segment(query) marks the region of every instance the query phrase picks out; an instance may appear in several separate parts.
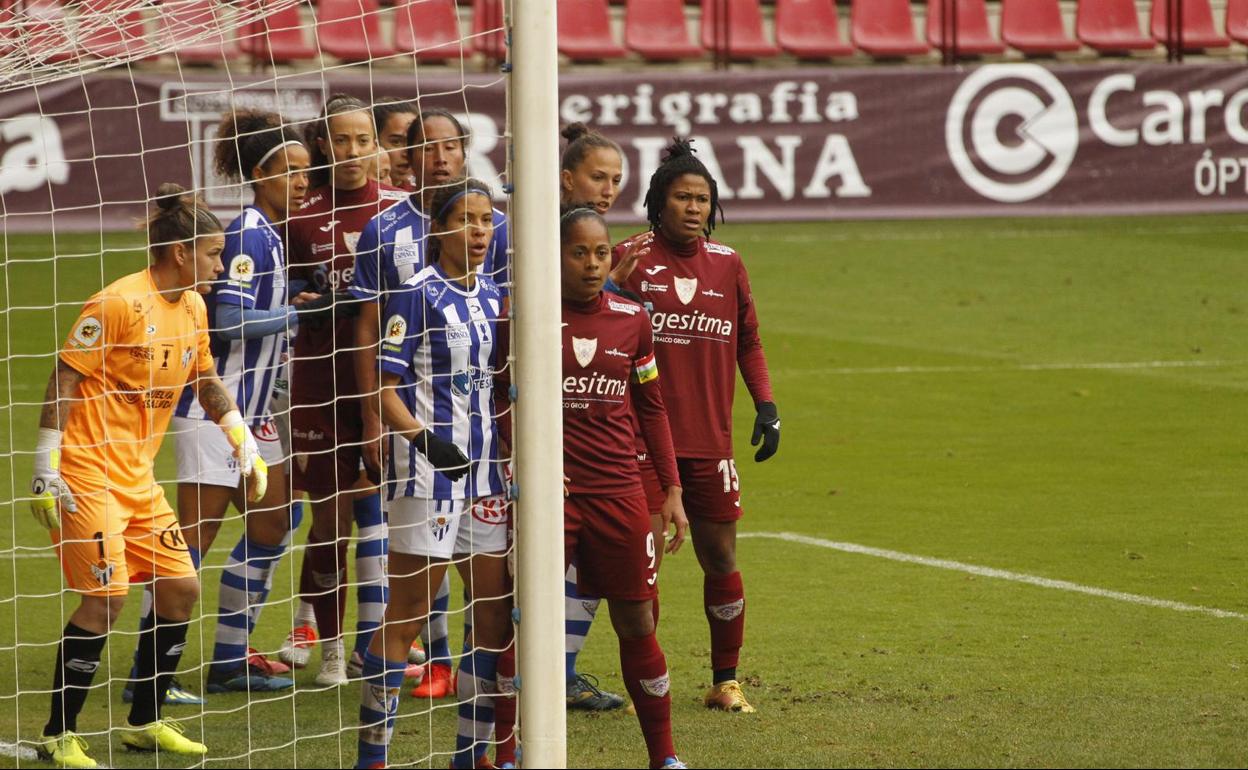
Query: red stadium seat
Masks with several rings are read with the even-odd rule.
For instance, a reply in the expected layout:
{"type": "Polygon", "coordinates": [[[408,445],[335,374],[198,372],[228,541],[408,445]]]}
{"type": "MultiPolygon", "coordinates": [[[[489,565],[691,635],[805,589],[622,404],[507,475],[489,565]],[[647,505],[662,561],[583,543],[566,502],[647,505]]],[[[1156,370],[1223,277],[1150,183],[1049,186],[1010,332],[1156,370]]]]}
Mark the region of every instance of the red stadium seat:
{"type": "Polygon", "coordinates": [[[395,51],[383,38],[380,28],[380,9],[377,0],[320,0],[317,9],[317,37],[321,50],[345,61],[356,62],[394,55],[395,51]]]}
{"type": "Polygon", "coordinates": [[[751,59],[771,57],[779,54],[779,49],[766,38],[759,0],[701,0],[701,42],[704,48],[732,59],[751,59]]]}
{"type": "Polygon", "coordinates": [[[1176,49],[1180,44],[1184,50],[1197,50],[1228,47],[1231,42],[1216,30],[1209,0],[1153,0],[1151,15],[1151,33],[1154,39],[1176,49]],[[1178,29],[1177,23],[1181,7],[1182,29],[1178,29]]]}
{"type": "Polygon", "coordinates": [[[490,60],[501,61],[506,58],[506,43],[503,31],[504,17],[501,0],[473,0],[473,49],[490,60]]]}
{"type": "Polygon", "coordinates": [[[1242,43],[1248,43],[1248,0],[1228,0],[1225,20],[1226,34],[1235,41],[1242,43]]]}
{"type": "Polygon", "coordinates": [[[841,38],[835,0],[777,0],[775,11],[776,41],[785,51],[803,59],[822,59],[852,55],[853,47],[841,38]]]}
{"type": "Polygon", "coordinates": [[[27,0],[23,3],[11,2],[11,12],[20,25],[17,29],[6,33],[9,42],[0,42],[0,47],[11,47],[23,49],[35,62],[62,62],[79,57],[82,52],[76,48],[69,33],[68,19],[62,6],[54,0],[27,0]],[[20,4],[21,10],[16,10],[20,4]]]}
{"type": "Polygon", "coordinates": [[[916,39],[913,19],[908,0],[853,0],[851,11],[851,38],[855,47],[877,57],[899,57],[926,54],[930,50],[927,44],[916,39]]]}
{"type": "Polygon", "coordinates": [[[455,0],[397,0],[395,14],[395,32],[394,43],[397,50],[404,53],[415,53],[420,61],[443,61],[460,58],[463,53],[460,42],[462,36],[455,0]]]}
{"type": "Polygon", "coordinates": [[[180,62],[188,63],[216,64],[238,55],[238,50],[233,40],[225,37],[223,30],[228,26],[227,11],[213,0],[162,0],[159,22],[162,46],[166,47],[180,62]]]}
{"type": "Polygon", "coordinates": [[[652,61],[670,61],[703,57],[706,52],[703,48],[690,42],[686,24],[683,0],[627,0],[625,15],[625,46],[652,61]]]}
{"type": "Polygon", "coordinates": [[[1001,27],[1002,40],[1011,47],[1026,54],[1050,54],[1058,52],[1078,50],[1081,46],[1079,42],[1066,35],[1058,0],[1003,0],[1001,27]]]}
{"type": "Polygon", "coordinates": [[[557,0],[558,48],[561,53],[574,61],[594,61],[621,58],[627,55],[627,51],[616,43],[612,35],[607,0],[557,0]]]}
{"type": "Polygon", "coordinates": [[[79,10],[78,23],[79,45],[92,55],[103,58],[126,57],[143,45],[146,33],[145,26],[137,0],[82,0],[79,10]],[[89,18],[90,22],[84,22],[84,18],[89,18]]]}
{"type": "Polygon", "coordinates": [[[1002,54],[1006,47],[993,36],[989,24],[984,0],[954,0],[957,8],[951,8],[953,19],[947,22],[944,17],[944,6],[950,0],[927,0],[926,38],[933,48],[952,51],[956,55],[1002,54]]]}
{"type": "Polygon", "coordinates": [[[1076,35],[1083,43],[1101,52],[1122,52],[1134,50],[1153,50],[1156,46],[1155,42],[1141,34],[1139,21],[1134,0],[1080,0],[1077,8],[1076,35]]]}
{"type": "Polygon", "coordinates": [[[299,5],[287,7],[241,28],[238,37],[239,48],[260,62],[279,64],[315,58],[319,52],[305,37],[299,5]]]}

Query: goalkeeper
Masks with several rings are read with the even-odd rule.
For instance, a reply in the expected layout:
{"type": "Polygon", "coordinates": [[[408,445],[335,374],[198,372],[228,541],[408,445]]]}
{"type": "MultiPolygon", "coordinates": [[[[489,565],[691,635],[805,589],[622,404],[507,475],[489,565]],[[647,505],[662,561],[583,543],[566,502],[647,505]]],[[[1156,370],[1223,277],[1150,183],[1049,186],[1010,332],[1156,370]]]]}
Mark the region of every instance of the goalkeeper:
{"type": "Polygon", "coordinates": [[[180,724],[160,716],[162,700],[185,646],[190,614],[199,595],[199,583],[175,516],[154,476],[154,462],[180,390],[191,383],[206,414],[225,432],[254,500],[264,495],[268,472],[236,405],[216,373],[210,350],[206,306],[201,296],[223,269],[220,257],[225,243],[221,224],[205,205],[176,184],[164,184],[146,227],[153,263],[146,269],[115,281],[89,300],[71,330],[48,384],[36,448],[30,505],[36,520],[51,532],[68,587],[82,598],[65,627],[56,658],[50,717],[36,745],[37,754],[63,767],[96,767],[77,731],[77,722],[108,636],[123,606],[132,578],[154,579],[154,622],[139,635],[138,682],[122,742],[128,749],[203,756],[207,747],[184,736],[180,724]]]}

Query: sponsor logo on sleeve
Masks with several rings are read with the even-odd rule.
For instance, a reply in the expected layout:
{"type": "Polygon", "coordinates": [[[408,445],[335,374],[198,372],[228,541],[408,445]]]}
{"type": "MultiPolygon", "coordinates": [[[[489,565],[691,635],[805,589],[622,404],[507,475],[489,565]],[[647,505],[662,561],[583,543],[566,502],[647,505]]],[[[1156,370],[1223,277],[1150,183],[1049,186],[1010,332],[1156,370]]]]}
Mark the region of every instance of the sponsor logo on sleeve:
{"type": "Polygon", "coordinates": [[[698,278],[685,278],[675,277],[674,280],[676,294],[682,303],[687,305],[696,297],[698,278]]]}
{"type": "Polygon", "coordinates": [[[610,310],[623,313],[630,315],[634,315],[640,310],[640,306],[635,304],[616,301],[608,298],[608,306],[610,310]]]}
{"type": "Polygon", "coordinates": [[[90,348],[95,346],[99,343],[102,336],[102,326],[99,320],[93,317],[89,316],[80,320],[74,329],[72,335],[72,340],[81,346],[90,348]]]}
{"type": "Polygon", "coordinates": [[[240,254],[231,260],[228,270],[229,282],[242,286],[249,287],[255,272],[255,267],[253,259],[245,254],[240,254]]]}
{"type": "Polygon", "coordinates": [[[593,360],[596,352],[597,344],[597,338],[580,338],[573,336],[572,338],[573,350],[575,358],[582,368],[587,368],[593,360]]]}
{"type": "Polygon", "coordinates": [[[395,345],[401,345],[405,339],[407,328],[407,324],[405,319],[401,315],[395,314],[387,321],[386,329],[387,331],[385,341],[390,344],[395,345]]]}

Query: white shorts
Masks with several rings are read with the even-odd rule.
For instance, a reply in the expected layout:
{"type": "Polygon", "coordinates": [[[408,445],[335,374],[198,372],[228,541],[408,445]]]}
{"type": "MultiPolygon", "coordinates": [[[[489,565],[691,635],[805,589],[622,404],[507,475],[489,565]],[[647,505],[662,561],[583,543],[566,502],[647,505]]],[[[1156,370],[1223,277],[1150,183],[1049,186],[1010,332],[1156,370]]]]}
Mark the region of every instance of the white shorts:
{"type": "Polygon", "coordinates": [[[503,553],[508,547],[509,513],[507,502],[502,495],[472,501],[470,515],[465,515],[465,506],[470,502],[465,500],[443,501],[424,498],[402,497],[390,501],[388,507],[389,551],[444,560],[458,554],[503,553]]]}
{"type": "MultiPolygon", "coordinates": [[[[270,402],[270,413],[276,427],[278,439],[285,449],[293,446],[291,433],[290,418],[290,399],[288,391],[276,390],[270,402]]],[[[289,462],[289,457],[285,457],[283,462],[289,462]]],[[[256,437],[258,444],[260,439],[258,434],[256,437]]],[[[264,461],[269,462],[267,456],[264,461]]]]}
{"type": "MultiPolygon", "coordinates": [[[[235,488],[239,486],[240,475],[234,451],[221,428],[209,420],[173,417],[171,427],[175,435],[175,448],[178,483],[192,483],[235,488]]],[[[285,462],[287,457],[275,421],[269,419],[253,431],[261,456],[270,468],[285,462]]]]}

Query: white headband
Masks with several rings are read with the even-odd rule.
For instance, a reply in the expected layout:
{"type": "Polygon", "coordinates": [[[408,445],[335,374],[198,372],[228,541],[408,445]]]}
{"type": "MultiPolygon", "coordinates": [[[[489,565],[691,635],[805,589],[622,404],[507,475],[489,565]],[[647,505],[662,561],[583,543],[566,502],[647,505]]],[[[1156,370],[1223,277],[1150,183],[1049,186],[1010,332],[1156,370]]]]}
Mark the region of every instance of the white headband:
{"type": "Polygon", "coordinates": [[[273,147],[256,163],[256,167],[261,167],[278,151],[285,147],[292,145],[302,145],[303,143],[297,140],[288,140],[273,147]]]}

